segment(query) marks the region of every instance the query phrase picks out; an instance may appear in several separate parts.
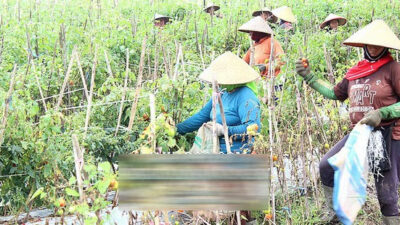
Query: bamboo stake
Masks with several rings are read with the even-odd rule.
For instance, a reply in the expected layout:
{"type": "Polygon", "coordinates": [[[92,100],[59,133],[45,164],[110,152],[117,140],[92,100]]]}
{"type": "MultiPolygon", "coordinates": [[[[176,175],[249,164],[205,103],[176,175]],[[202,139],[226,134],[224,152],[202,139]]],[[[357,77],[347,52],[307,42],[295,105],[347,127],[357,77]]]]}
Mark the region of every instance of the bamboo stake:
{"type": "Polygon", "coordinates": [[[138,78],[136,84],[136,88],[134,101],[132,104],[130,115],[130,118],[127,130],[129,131],[132,129],[135,118],[138,101],[139,96],[141,89],[142,78],[143,76],[144,58],[145,54],[147,37],[146,36],[143,40],[142,45],[140,62],[139,63],[139,73],[138,78]]]}
{"type": "MultiPolygon", "coordinates": [[[[217,94],[217,98],[220,110],[220,114],[221,116],[222,122],[224,129],[224,136],[226,144],[227,152],[229,154],[231,154],[232,153],[230,147],[230,141],[228,133],[228,128],[226,123],[226,119],[224,113],[223,105],[221,97],[219,93],[217,94]]],[[[213,84],[213,88],[215,86],[217,89],[218,91],[218,84],[214,79],[215,84],[213,84]]]]}
{"type": "Polygon", "coordinates": [[[124,104],[127,87],[129,71],[129,49],[126,49],[126,73],[124,81],[124,85],[121,102],[119,113],[118,117],[117,124],[115,132],[115,137],[118,133],[119,127],[120,127],[120,123],[123,111],[123,106],[124,104]]]}
{"type": "MultiPolygon", "coordinates": [[[[271,38],[271,42],[270,49],[271,49],[269,62],[268,78],[270,78],[268,84],[270,84],[268,90],[268,103],[269,125],[269,139],[270,143],[269,147],[270,153],[270,177],[272,177],[273,163],[273,152],[274,142],[273,127],[272,120],[274,116],[274,97],[273,99],[274,83],[275,79],[274,74],[274,59],[275,61],[274,52],[274,35],[272,34],[270,38],[271,38]]],[[[274,224],[276,220],[275,205],[274,185],[270,182],[270,187],[272,195],[271,196],[272,209],[273,219],[274,224]]]]}
{"type": "Polygon", "coordinates": [[[33,63],[32,59],[31,57],[31,61],[34,72],[33,73],[35,77],[36,82],[38,87],[42,102],[43,106],[45,110],[45,112],[47,112],[47,108],[45,100],[45,98],[42,91],[41,84],[35,70],[34,61],[33,63]]]}
{"type": "Polygon", "coordinates": [[[213,124],[213,152],[214,154],[218,154],[219,152],[218,139],[219,141],[216,131],[217,133],[216,126],[216,105],[218,101],[217,98],[218,89],[217,91],[216,81],[213,81],[212,86],[213,90],[212,101],[212,106],[213,124]]]}
{"type": "Polygon", "coordinates": [[[113,75],[109,59],[108,60],[108,56],[106,50],[104,50],[105,62],[106,60],[107,67],[107,71],[109,75],[109,76],[113,78],[113,75]]]}
{"type": "Polygon", "coordinates": [[[86,117],[85,122],[84,137],[86,137],[88,127],[89,123],[91,110],[93,94],[93,90],[95,85],[95,80],[97,61],[97,53],[98,49],[96,45],[95,51],[94,60],[92,68],[91,80],[90,87],[90,94],[88,99],[88,103],[86,117]]]}
{"type": "Polygon", "coordinates": [[[55,108],[56,112],[58,110],[62,102],[62,100],[67,83],[72,69],[74,59],[73,55],[74,55],[76,51],[76,47],[74,47],[68,67],[61,90],[60,89],[60,93],[57,104],[55,108]]]}
{"type": "Polygon", "coordinates": [[[158,46],[162,44],[160,43],[161,37],[161,32],[159,33],[159,37],[156,41],[156,45],[155,43],[156,48],[154,50],[155,59],[154,60],[154,66],[153,77],[153,81],[157,81],[156,80],[158,76],[157,77],[158,69],[158,65],[159,55],[157,51],[157,47],[160,47],[158,46]]]}
{"type": "MultiPolygon", "coordinates": [[[[251,39],[250,37],[249,39],[251,48],[250,46],[250,60],[249,64],[250,66],[254,66],[255,61],[254,56],[255,47],[252,40],[251,39]]],[[[272,41],[271,42],[272,44],[272,41]]]]}
{"type": "Polygon", "coordinates": [[[80,196],[80,201],[82,204],[85,200],[85,196],[83,191],[83,187],[82,170],[84,166],[84,163],[83,152],[80,146],[79,147],[79,142],[77,137],[76,134],[73,134],[72,137],[72,141],[74,153],[75,166],[78,188],[80,196]]]}
{"type": "Polygon", "coordinates": [[[237,225],[241,225],[241,220],[240,211],[236,211],[236,215],[237,225]]]}
{"type": "Polygon", "coordinates": [[[176,59],[175,69],[174,74],[172,80],[175,81],[176,81],[176,79],[178,75],[178,69],[180,64],[180,60],[182,53],[182,47],[180,43],[179,44],[178,51],[176,59]]]}
{"type": "Polygon", "coordinates": [[[151,131],[152,149],[154,153],[156,149],[156,133],[155,135],[156,129],[156,120],[155,103],[155,97],[153,93],[149,93],[149,102],[150,112],[150,116],[151,122],[150,120],[151,127],[151,131]]]}
{"type": "Polygon", "coordinates": [[[2,145],[4,141],[4,137],[5,129],[6,128],[8,115],[9,107],[14,88],[15,78],[17,67],[16,63],[15,65],[14,63],[14,68],[11,74],[9,89],[7,93],[7,97],[5,100],[5,107],[3,111],[3,117],[1,121],[0,134],[0,146],[2,145]]]}

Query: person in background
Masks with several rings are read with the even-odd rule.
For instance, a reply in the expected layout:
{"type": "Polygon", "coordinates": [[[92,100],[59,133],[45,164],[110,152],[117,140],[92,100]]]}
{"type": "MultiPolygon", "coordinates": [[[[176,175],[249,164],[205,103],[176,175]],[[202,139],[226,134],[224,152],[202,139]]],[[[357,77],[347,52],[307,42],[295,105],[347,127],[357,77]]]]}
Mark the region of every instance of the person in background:
{"type": "Polygon", "coordinates": [[[328,18],[327,16],[324,22],[320,25],[320,29],[328,28],[328,30],[337,30],[338,26],[342,26],[346,24],[347,20],[344,17],[338,16],[334,14],[329,14],[328,18]]]}
{"type": "Polygon", "coordinates": [[[169,22],[170,18],[170,17],[159,14],[155,14],[154,21],[154,25],[157,27],[162,28],[169,22]]]}
{"type": "MultiPolygon", "coordinates": [[[[250,33],[251,38],[254,42],[254,64],[258,67],[260,71],[262,76],[265,77],[268,75],[269,67],[269,62],[271,58],[271,44],[273,47],[273,57],[275,68],[274,75],[277,76],[280,72],[280,67],[282,63],[278,57],[284,53],[280,43],[274,38],[270,38],[273,32],[266,21],[259,16],[253,18],[249,21],[241,26],[238,30],[242,32],[250,33]]],[[[250,64],[251,58],[251,47],[242,59],[247,63],[250,64]]]]}
{"type": "Polygon", "coordinates": [[[290,8],[286,6],[283,6],[272,10],[272,14],[278,18],[279,20],[280,18],[280,27],[286,30],[292,30],[293,28],[292,22],[293,23],[297,22],[296,21],[296,19],[293,13],[292,12],[291,8],[290,8]]]}
{"type": "Polygon", "coordinates": [[[220,9],[220,6],[216,5],[215,5],[212,3],[210,3],[210,4],[206,6],[203,10],[207,13],[210,14],[211,17],[215,16],[221,18],[223,17],[221,16],[223,15],[219,14],[214,13],[220,9]]]}
{"type": "MultiPolygon", "coordinates": [[[[329,99],[344,101],[349,98],[349,115],[353,128],[357,123],[367,124],[378,129],[384,129],[383,134],[388,136],[387,146],[391,146],[390,156],[391,168],[381,172],[381,175],[374,176],[376,189],[384,224],[389,225],[396,225],[400,224],[398,201],[398,191],[400,176],[400,124],[398,120],[400,116],[400,64],[393,59],[388,49],[395,49],[400,50],[400,41],[383,20],[375,20],[343,42],[346,45],[364,48],[364,59],[348,70],[344,78],[334,86],[310,72],[310,67],[307,60],[303,59],[296,62],[296,72],[305,79],[308,85],[329,99]]],[[[342,139],[321,159],[319,167],[326,202],[322,219],[327,223],[337,220],[332,207],[332,198],[334,182],[334,171],[327,160],[341,150],[347,140],[348,134],[342,139]]]]}
{"type": "Polygon", "coordinates": [[[256,11],[255,10],[252,14],[253,17],[255,17],[259,16],[265,20],[270,23],[276,23],[278,19],[277,17],[273,15],[271,10],[268,8],[263,8],[263,9],[256,11]]]}
{"type": "MultiPolygon", "coordinates": [[[[254,81],[259,78],[258,74],[240,58],[230,52],[226,52],[215,59],[206,70],[202,72],[199,78],[204,81],[211,82],[215,79],[221,87],[221,98],[227,125],[229,138],[232,141],[231,148],[232,153],[250,153],[252,144],[246,134],[248,126],[257,124],[257,133],[261,128],[260,119],[260,104],[257,95],[257,87],[254,81]]],[[[212,101],[210,99],[200,111],[184,121],[176,125],[178,134],[184,134],[198,130],[204,124],[210,127],[213,116],[212,107],[212,101]]],[[[216,109],[217,135],[219,136],[220,148],[220,152],[227,153],[226,146],[226,141],[224,137],[224,127],[223,129],[221,114],[219,105],[217,104],[216,109]]]]}

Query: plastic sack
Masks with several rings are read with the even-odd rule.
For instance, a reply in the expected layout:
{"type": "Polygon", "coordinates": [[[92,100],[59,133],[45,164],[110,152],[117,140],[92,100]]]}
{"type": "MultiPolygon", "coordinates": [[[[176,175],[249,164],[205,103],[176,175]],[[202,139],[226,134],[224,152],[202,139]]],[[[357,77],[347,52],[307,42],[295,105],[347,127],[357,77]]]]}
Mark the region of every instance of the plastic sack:
{"type": "Polygon", "coordinates": [[[345,225],[353,224],[359,211],[365,202],[367,193],[366,189],[367,185],[368,170],[368,161],[367,150],[368,140],[373,129],[371,126],[365,125],[356,125],[350,134],[343,148],[335,155],[328,159],[329,164],[334,168],[335,172],[334,177],[333,200],[333,207],[340,221],[345,225]]]}
{"type": "MultiPolygon", "coordinates": [[[[193,145],[189,152],[193,154],[213,154],[213,134],[212,129],[211,129],[206,126],[202,125],[199,129],[195,138],[194,144],[193,145]]],[[[217,145],[219,149],[219,138],[217,145]]]]}

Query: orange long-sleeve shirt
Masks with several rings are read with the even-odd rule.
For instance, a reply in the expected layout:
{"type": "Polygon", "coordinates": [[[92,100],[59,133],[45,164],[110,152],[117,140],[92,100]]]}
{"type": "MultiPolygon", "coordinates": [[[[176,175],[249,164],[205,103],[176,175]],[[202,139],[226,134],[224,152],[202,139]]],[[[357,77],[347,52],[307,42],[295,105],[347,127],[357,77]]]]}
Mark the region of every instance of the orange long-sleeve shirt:
{"type": "MultiPolygon", "coordinates": [[[[269,37],[264,37],[254,44],[254,61],[255,65],[260,64],[266,64],[266,70],[262,71],[260,75],[265,76],[268,74],[269,62],[271,50],[271,38],[269,37]]],[[[275,65],[275,76],[277,76],[280,72],[280,65],[282,65],[278,57],[279,55],[284,54],[284,52],[279,42],[275,39],[273,41],[275,65]]],[[[250,55],[251,53],[250,48],[242,59],[245,61],[249,64],[250,62],[250,55]]]]}

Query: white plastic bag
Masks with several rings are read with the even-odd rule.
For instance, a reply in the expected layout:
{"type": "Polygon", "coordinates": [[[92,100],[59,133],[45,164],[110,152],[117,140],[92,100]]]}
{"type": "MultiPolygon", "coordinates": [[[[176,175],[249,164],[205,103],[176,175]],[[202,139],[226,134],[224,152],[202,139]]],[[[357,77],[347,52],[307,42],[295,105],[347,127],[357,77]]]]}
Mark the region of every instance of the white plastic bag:
{"type": "Polygon", "coordinates": [[[328,161],[335,171],[334,178],[333,201],[333,207],[340,221],[345,225],[351,225],[355,220],[360,209],[365,202],[367,193],[366,190],[367,185],[368,167],[367,146],[369,137],[373,128],[367,125],[356,125],[352,132],[350,134],[343,148],[335,155],[328,159],[328,161]]]}

